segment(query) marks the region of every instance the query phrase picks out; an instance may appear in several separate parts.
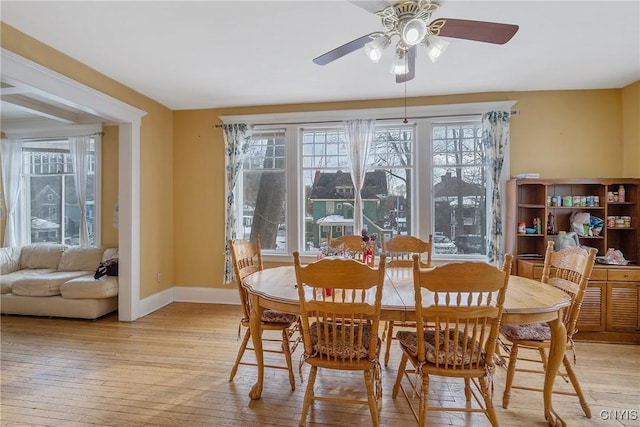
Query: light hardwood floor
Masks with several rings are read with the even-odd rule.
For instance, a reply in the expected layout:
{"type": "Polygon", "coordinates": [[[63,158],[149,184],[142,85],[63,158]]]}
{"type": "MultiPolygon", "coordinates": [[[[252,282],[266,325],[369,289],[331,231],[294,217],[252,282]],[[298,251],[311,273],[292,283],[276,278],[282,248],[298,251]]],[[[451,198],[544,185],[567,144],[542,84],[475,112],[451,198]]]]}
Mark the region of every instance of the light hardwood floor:
{"type": "MultiPolygon", "coordinates": [[[[255,367],[241,366],[233,383],[228,378],[239,343],[237,339],[240,306],[174,303],[132,323],[119,322],[115,313],[95,321],[14,316],[1,316],[1,404],[0,423],[4,426],[297,426],[306,383],[300,383],[298,365],[301,346],[295,351],[294,360],[297,382],[295,391],[291,391],[286,371],[266,369],[265,388],[260,401],[250,401],[248,393],[255,380],[255,367]]],[[[554,395],[555,408],[570,426],[640,426],[640,420],[630,420],[627,410],[640,411],[640,346],[585,343],[577,344],[578,361],[576,369],[593,415],[592,419],[585,418],[575,397],[554,395]],[[614,416],[617,410],[619,420],[605,419],[600,414],[614,416]]],[[[514,390],[509,409],[501,409],[505,369],[498,368],[494,378],[495,390],[494,403],[502,426],[545,426],[541,393],[514,390]]],[[[317,403],[307,420],[310,426],[354,426],[371,425],[367,407],[317,403]]],[[[383,368],[384,391],[381,423],[385,426],[415,425],[402,396],[392,400],[391,392],[401,351],[394,342],[389,368],[383,368]]],[[[364,387],[361,375],[320,371],[317,386],[329,388],[337,394],[346,394],[364,387]]],[[[482,416],[451,413],[429,413],[427,422],[431,426],[486,426],[489,422],[482,416]]],[[[432,399],[463,401],[462,385],[457,382],[434,379],[431,383],[432,399]]],[[[542,378],[517,376],[516,380],[541,383],[542,378]]],[[[556,383],[558,388],[568,387],[560,378],[556,383]]],[[[309,371],[305,365],[303,376],[309,371]]]]}

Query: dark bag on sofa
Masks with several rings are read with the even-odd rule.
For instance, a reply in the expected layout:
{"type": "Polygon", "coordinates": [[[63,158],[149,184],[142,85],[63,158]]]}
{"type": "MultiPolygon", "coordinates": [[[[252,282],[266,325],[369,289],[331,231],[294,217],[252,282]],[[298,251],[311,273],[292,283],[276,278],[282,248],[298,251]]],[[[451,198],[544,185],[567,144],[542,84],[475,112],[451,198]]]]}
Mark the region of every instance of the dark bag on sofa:
{"type": "Polygon", "coordinates": [[[118,258],[114,258],[101,262],[99,265],[94,276],[95,280],[105,275],[110,276],[118,276],[118,258]]]}

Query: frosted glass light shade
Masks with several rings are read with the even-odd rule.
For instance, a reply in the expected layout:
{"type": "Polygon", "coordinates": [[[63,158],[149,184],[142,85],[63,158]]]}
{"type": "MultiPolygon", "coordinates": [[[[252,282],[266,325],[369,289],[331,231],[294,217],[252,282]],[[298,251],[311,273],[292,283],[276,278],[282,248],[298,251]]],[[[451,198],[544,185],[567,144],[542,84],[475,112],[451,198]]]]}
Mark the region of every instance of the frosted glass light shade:
{"type": "Polygon", "coordinates": [[[366,55],[372,62],[377,63],[380,59],[385,48],[389,45],[390,41],[389,37],[384,35],[380,35],[375,38],[369,42],[365,44],[364,49],[366,55]]]}
{"type": "Polygon", "coordinates": [[[421,44],[425,49],[428,56],[432,62],[436,62],[439,58],[441,54],[445,51],[449,44],[449,42],[443,38],[438,36],[430,35],[421,44]]]}
{"type": "Polygon", "coordinates": [[[408,70],[407,51],[403,49],[396,49],[396,53],[394,61],[390,70],[390,72],[396,75],[400,75],[407,74],[408,70]]]}
{"type": "Polygon", "coordinates": [[[427,34],[427,26],[424,20],[416,18],[410,20],[406,23],[402,29],[401,37],[403,41],[406,45],[411,46],[419,44],[424,38],[427,34]]]}

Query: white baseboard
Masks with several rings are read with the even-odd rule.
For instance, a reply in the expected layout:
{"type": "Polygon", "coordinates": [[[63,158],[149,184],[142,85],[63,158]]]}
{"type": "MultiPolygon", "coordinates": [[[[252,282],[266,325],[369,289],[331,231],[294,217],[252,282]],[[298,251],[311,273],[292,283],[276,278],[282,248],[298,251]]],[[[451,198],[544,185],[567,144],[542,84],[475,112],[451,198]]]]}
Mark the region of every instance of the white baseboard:
{"type": "Polygon", "coordinates": [[[143,317],[173,302],[207,303],[236,305],[240,304],[238,290],[234,288],[229,289],[213,288],[187,287],[173,287],[141,300],[140,299],[139,308],[140,317],[143,317]]]}

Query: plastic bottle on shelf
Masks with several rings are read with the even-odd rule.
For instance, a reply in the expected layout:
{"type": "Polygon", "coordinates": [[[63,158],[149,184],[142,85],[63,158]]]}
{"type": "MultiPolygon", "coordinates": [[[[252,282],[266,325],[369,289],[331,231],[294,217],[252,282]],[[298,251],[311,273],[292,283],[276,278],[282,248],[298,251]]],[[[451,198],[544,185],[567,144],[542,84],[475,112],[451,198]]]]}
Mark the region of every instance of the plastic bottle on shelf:
{"type": "Polygon", "coordinates": [[[557,234],[557,232],[554,213],[550,212],[549,211],[547,222],[547,234],[549,235],[553,235],[557,234]]]}
{"type": "Polygon", "coordinates": [[[618,192],[618,201],[622,203],[625,202],[625,189],[623,185],[619,185],[618,192]]]}

